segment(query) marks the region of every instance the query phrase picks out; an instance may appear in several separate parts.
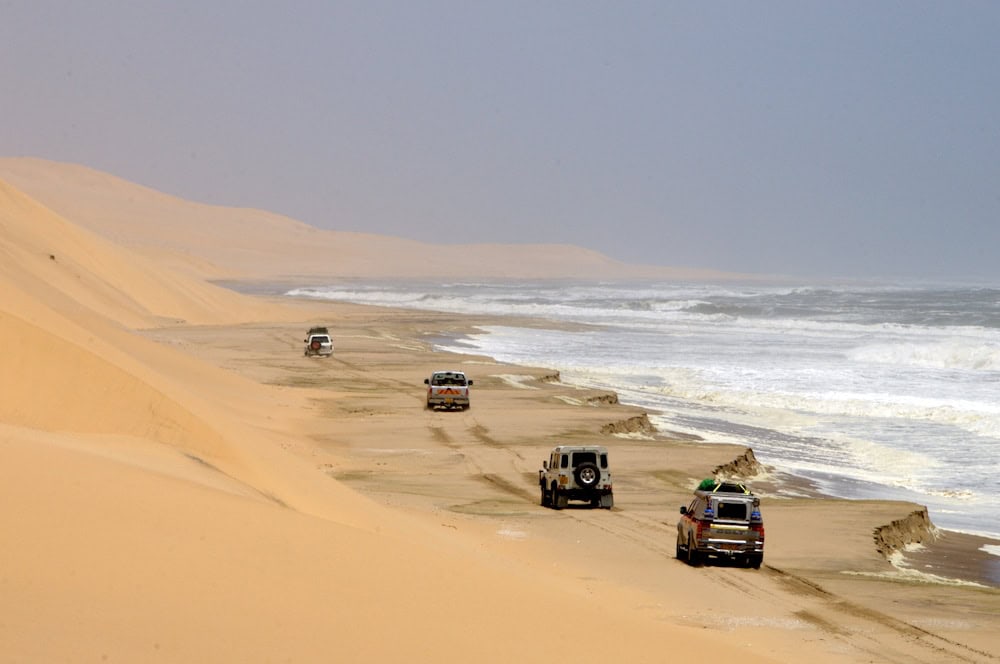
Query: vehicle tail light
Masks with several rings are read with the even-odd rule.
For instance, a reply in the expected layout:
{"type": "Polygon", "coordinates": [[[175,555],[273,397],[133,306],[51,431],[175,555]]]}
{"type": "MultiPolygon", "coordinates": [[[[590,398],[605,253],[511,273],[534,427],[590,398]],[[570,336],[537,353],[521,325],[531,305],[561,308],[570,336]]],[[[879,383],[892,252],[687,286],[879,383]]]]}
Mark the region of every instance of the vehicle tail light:
{"type": "Polygon", "coordinates": [[[697,540],[701,540],[703,531],[705,524],[704,522],[700,520],[696,522],[696,532],[695,536],[697,540]]]}
{"type": "Polygon", "coordinates": [[[758,541],[763,542],[765,537],[765,531],[764,526],[761,522],[757,524],[752,524],[751,527],[752,532],[756,534],[758,541]]]}

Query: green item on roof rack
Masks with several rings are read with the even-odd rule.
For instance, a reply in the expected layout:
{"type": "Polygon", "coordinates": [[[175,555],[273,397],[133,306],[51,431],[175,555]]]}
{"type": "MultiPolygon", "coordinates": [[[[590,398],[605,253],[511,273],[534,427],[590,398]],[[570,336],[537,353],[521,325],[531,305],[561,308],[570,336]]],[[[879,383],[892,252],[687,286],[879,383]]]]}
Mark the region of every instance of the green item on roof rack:
{"type": "Polygon", "coordinates": [[[701,481],[696,490],[710,491],[714,490],[718,482],[713,478],[706,478],[701,481]]]}

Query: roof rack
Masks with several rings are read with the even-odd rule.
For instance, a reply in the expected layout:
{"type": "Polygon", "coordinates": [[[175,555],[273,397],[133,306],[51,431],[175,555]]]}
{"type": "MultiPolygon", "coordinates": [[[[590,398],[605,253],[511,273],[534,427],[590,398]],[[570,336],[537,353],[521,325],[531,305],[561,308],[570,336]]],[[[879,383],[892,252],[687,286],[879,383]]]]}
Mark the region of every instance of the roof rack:
{"type": "Polygon", "coordinates": [[[700,482],[696,490],[708,493],[736,493],[748,495],[752,495],[752,491],[742,483],[731,481],[717,480],[713,478],[706,478],[700,482]]]}

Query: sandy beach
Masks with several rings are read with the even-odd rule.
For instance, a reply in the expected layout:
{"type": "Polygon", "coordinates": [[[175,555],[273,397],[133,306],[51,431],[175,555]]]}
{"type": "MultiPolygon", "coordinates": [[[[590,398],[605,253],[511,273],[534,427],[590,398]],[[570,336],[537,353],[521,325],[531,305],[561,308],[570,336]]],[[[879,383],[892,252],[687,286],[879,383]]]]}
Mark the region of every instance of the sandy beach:
{"type": "MultiPolygon", "coordinates": [[[[430,340],[492,322],[453,315],[281,299],[235,292],[212,282],[416,273],[423,246],[317,230],[269,214],[189,204],[82,168],[33,160],[0,160],[0,389],[0,530],[0,662],[448,661],[535,662],[571,659],[650,662],[738,658],[743,662],[1000,662],[1000,597],[985,540],[933,530],[918,504],[824,499],[803,483],[763,467],[747,478],[763,500],[767,532],[765,563],[759,571],[726,565],[690,566],[674,558],[675,523],[696,482],[746,455],[746,449],[646,430],[641,410],[618,404],[615,395],[566,385],[555,367],[510,367],[486,357],[436,353],[430,340]],[[541,508],[536,473],[552,445],[577,442],[608,446],[615,478],[614,510],[541,508]],[[433,369],[460,368],[476,381],[469,411],[427,411],[422,382],[433,369]],[[327,324],[337,346],[331,358],[303,357],[302,334],[312,324],[327,324]],[[234,223],[250,228],[234,245],[234,223]]],[[[640,276],[651,269],[626,267],[568,248],[532,248],[538,276],[594,273],[640,276]]],[[[516,248],[483,246],[455,268],[502,276],[518,261],[516,248]]]]}

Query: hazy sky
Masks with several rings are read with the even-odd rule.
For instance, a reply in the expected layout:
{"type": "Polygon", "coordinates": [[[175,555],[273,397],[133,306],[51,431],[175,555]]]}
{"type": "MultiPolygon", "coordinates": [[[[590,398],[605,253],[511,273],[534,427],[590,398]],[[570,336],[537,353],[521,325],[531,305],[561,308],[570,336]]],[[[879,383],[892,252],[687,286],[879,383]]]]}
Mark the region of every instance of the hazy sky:
{"type": "Polygon", "coordinates": [[[801,275],[971,277],[1000,278],[1000,2],[835,1],[741,2],[269,2],[204,0],[193,2],[0,0],[0,154],[77,162],[195,201],[272,210],[324,228],[365,231],[439,242],[550,242],[582,245],[629,262],[801,275]]]}

